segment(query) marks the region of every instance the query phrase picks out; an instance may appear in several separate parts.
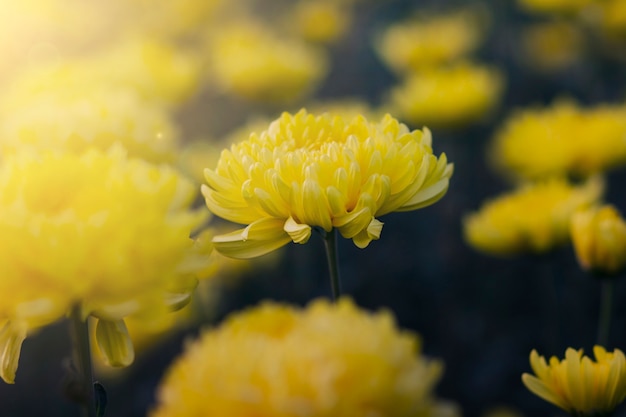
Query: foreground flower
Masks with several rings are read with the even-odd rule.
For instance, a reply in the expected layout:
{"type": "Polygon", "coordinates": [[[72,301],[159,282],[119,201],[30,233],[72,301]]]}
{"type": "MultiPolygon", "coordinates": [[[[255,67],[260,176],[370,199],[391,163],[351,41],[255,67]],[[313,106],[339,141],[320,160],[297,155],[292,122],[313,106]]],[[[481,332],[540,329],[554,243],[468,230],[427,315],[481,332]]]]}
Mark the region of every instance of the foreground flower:
{"type": "Polygon", "coordinates": [[[294,115],[285,113],[260,134],[252,133],[249,139],[223,151],[216,168],[204,170],[207,184],[201,187],[207,206],[213,213],[232,222],[249,225],[245,228],[213,239],[216,249],[228,256],[246,258],[263,255],[290,242],[307,243],[314,226],[329,232],[336,227],[343,237],[352,239],[361,249],[380,236],[383,224],[376,217],[395,211],[411,211],[433,204],[445,195],[453,169],[443,153],[438,159],[432,152],[430,131],[411,131],[388,114],[377,124],[359,116],[349,121],[326,114],[316,117],[303,110],[294,115]]]}
{"type": "Polygon", "coordinates": [[[436,126],[454,126],[466,124],[480,119],[492,109],[500,100],[503,89],[503,75],[495,68],[464,63],[460,63],[449,67],[431,68],[413,73],[400,85],[394,88],[391,92],[389,106],[405,120],[419,125],[424,124],[436,126]]]}
{"type": "Polygon", "coordinates": [[[605,275],[614,275],[622,271],[626,265],[626,223],[614,206],[607,205],[575,213],[572,217],[571,226],[571,234],[578,261],[584,269],[605,275]]]}
{"type": "Polygon", "coordinates": [[[586,417],[609,415],[626,397],[626,360],[622,351],[616,348],[613,353],[607,352],[602,346],[594,346],[595,361],[584,355],[582,349],[577,351],[572,348],[566,349],[565,358],[561,361],[556,357],[551,357],[549,363],[534,350],[530,354],[530,362],[535,376],[526,373],[522,375],[522,379],[527,388],[536,395],[575,416],[586,417]]]}
{"type": "Polygon", "coordinates": [[[626,164],[626,105],[600,105],[588,108],[584,108],[571,101],[561,100],[547,108],[521,110],[513,114],[495,136],[492,153],[493,163],[499,168],[519,178],[533,179],[553,175],[571,174],[584,177],[621,165],[626,164]]]}
{"type": "Polygon", "coordinates": [[[482,10],[468,8],[454,13],[439,15],[419,15],[405,22],[396,24],[387,29],[375,42],[377,51],[386,64],[394,70],[401,73],[414,71],[425,68],[449,63],[459,59],[464,58],[476,49],[482,39],[486,18],[482,10]]]}
{"type": "Polygon", "coordinates": [[[389,312],[369,313],[359,309],[350,300],[342,299],[336,305],[320,299],[302,310],[284,305],[268,303],[232,316],[218,328],[204,333],[169,370],[158,392],[158,404],[151,417],[238,416],[276,417],[281,416],[339,416],[352,417],[372,415],[401,417],[457,415],[453,407],[436,402],[432,390],[442,374],[442,363],[422,357],[419,338],[413,333],[400,331],[389,312]]]}
{"type": "Polygon", "coordinates": [[[495,255],[509,255],[527,252],[545,252],[567,241],[571,216],[578,210],[587,208],[596,203],[601,196],[603,189],[602,181],[595,178],[580,186],[573,186],[563,180],[554,179],[532,184],[527,184],[512,192],[498,197],[488,202],[478,211],[467,216],[464,220],[464,233],[466,241],[478,250],[495,255]]]}
{"type": "Polygon", "coordinates": [[[0,340],[0,377],[13,383],[21,344],[28,333],[59,319],[78,308],[83,318],[91,315],[98,318],[96,333],[100,347],[111,365],[124,365],[132,361],[133,351],[123,319],[132,314],[160,314],[184,304],[195,287],[198,276],[209,267],[206,260],[211,247],[209,237],[202,234],[194,242],[189,235],[207,219],[204,213],[189,210],[195,195],[193,184],[171,169],[128,158],[120,148],[113,148],[107,153],[93,150],[80,155],[63,153],[21,153],[5,158],[0,169],[0,264],[3,277],[0,281],[0,291],[11,296],[0,299],[0,319],[5,323],[0,340]]]}

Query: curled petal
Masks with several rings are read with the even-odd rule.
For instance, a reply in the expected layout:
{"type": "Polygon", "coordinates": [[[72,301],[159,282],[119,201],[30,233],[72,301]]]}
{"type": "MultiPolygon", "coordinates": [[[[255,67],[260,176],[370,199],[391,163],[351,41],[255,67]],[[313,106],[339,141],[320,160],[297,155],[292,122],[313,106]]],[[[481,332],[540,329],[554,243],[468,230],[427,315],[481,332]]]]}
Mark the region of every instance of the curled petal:
{"type": "Polygon", "coordinates": [[[106,364],[113,367],[124,367],[130,365],[134,359],[134,350],[132,342],[126,326],[123,320],[107,320],[99,319],[96,326],[96,339],[99,349],[102,354],[106,364]]]}
{"type": "Polygon", "coordinates": [[[362,209],[354,211],[345,215],[337,217],[333,220],[333,226],[338,228],[339,231],[344,238],[352,238],[361,232],[367,229],[373,218],[371,210],[367,207],[363,207],[362,209]]]}
{"type": "Polygon", "coordinates": [[[216,250],[226,256],[239,259],[247,259],[264,255],[277,249],[288,243],[292,240],[288,233],[284,229],[284,220],[272,218],[263,218],[252,223],[245,228],[226,234],[215,236],[213,239],[213,243],[216,250]]]}
{"type": "Polygon", "coordinates": [[[0,376],[6,383],[13,384],[15,379],[15,376],[18,365],[22,344],[27,335],[27,329],[25,325],[19,323],[7,322],[0,332],[0,376]]]}
{"type": "Polygon", "coordinates": [[[293,242],[302,244],[307,243],[311,235],[311,227],[306,224],[300,224],[295,221],[292,217],[289,217],[284,225],[284,229],[289,235],[293,241],[293,242]]]}
{"type": "Polygon", "coordinates": [[[367,228],[359,233],[354,238],[353,236],[353,241],[357,247],[362,248],[367,247],[372,240],[379,240],[383,227],[383,223],[376,219],[372,218],[367,228]]]}

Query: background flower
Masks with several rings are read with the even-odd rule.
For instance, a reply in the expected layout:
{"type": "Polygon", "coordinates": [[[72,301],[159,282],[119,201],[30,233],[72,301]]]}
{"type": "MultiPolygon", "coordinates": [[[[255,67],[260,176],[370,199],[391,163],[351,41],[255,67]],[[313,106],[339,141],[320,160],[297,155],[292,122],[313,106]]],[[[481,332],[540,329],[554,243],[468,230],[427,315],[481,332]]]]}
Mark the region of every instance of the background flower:
{"type": "Polygon", "coordinates": [[[155,417],[210,415],[244,415],[252,413],[260,417],[301,415],[318,416],[360,416],[374,414],[398,416],[455,416],[454,409],[439,403],[432,392],[442,372],[442,363],[422,357],[420,342],[415,334],[398,330],[391,314],[387,312],[369,313],[359,309],[350,300],[344,299],[336,305],[319,299],[303,310],[279,304],[268,303],[231,316],[218,328],[204,333],[170,369],[160,387],[158,404],[151,414],[155,417]]]}

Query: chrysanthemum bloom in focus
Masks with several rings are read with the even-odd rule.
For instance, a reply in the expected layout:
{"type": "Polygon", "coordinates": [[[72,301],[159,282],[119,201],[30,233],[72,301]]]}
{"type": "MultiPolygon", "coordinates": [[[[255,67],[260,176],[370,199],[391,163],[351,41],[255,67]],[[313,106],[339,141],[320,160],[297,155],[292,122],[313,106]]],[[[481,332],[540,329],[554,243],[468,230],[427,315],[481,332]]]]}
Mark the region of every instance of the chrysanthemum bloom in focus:
{"type": "Polygon", "coordinates": [[[583,177],[604,171],[610,168],[626,164],[626,105],[600,105],[588,108],[582,108],[574,102],[566,100],[559,100],[550,107],[542,109],[529,109],[515,112],[495,135],[492,153],[493,164],[504,171],[518,178],[535,179],[553,175],[573,175],[583,177]]]}
{"type": "Polygon", "coordinates": [[[246,258],[263,255],[290,242],[307,243],[313,226],[330,233],[336,227],[343,237],[352,239],[357,246],[363,248],[380,236],[383,224],[376,217],[395,211],[411,211],[433,204],[445,195],[453,169],[443,153],[438,159],[432,152],[430,131],[411,130],[387,114],[380,122],[370,122],[361,116],[348,121],[328,114],[315,116],[303,110],[294,115],[285,113],[260,134],[252,133],[250,138],[223,151],[216,168],[204,170],[207,184],[201,187],[207,206],[213,213],[227,220],[249,226],[228,234],[215,237],[213,241],[217,250],[228,256],[246,258]]]}
{"type": "Polygon", "coordinates": [[[615,207],[608,205],[595,207],[588,210],[575,213],[572,217],[571,224],[571,237],[578,260],[583,268],[599,274],[611,276],[623,271],[626,264],[626,223],[615,207]]]}
{"type": "Polygon", "coordinates": [[[500,100],[503,90],[504,78],[500,71],[495,68],[467,63],[460,63],[447,67],[431,68],[413,73],[400,85],[391,90],[389,107],[405,120],[417,124],[425,124],[435,126],[453,127],[466,124],[483,118],[500,100]]]}
{"type": "Polygon", "coordinates": [[[275,417],[279,416],[356,417],[375,415],[401,417],[456,416],[455,407],[438,402],[432,392],[442,373],[442,363],[422,357],[420,340],[415,334],[398,329],[391,314],[387,312],[369,313],[359,309],[349,300],[343,299],[335,304],[322,300],[314,302],[303,310],[283,305],[268,303],[232,316],[218,328],[204,333],[169,370],[158,392],[158,404],[151,417],[187,417],[203,415],[275,417]]]}
{"type": "Polygon", "coordinates": [[[326,74],[329,60],[323,51],[303,41],[289,39],[274,33],[271,29],[251,20],[243,22],[230,22],[219,30],[210,33],[208,55],[211,80],[225,92],[243,97],[250,100],[280,103],[290,102],[309,93],[326,74]]]}
{"type": "Polygon", "coordinates": [[[477,48],[484,35],[485,22],[487,18],[483,10],[469,8],[452,13],[441,15],[419,15],[405,22],[395,24],[382,33],[375,43],[377,51],[385,63],[394,70],[400,73],[413,72],[424,68],[448,64],[456,60],[466,57],[477,48]]]}
{"type": "Polygon", "coordinates": [[[495,255],[510,255],[527,252],[542,253],[568,241],[571,216],[578,210],[588,208],[598,201],[603,191],[603,182],[598,178],[593,178],[583,185],[575,186],[562,179],[552,179],[532,184],[526,184],[511,192],[500,196],[484,204],[480,210],[467,216],[464,220],[464,233],[466,241],[478,250],[495,255]]]}
{"type": "Polygon", "coordinates": [[[565,359],[561,360],[554,356],[550,358],[549,363],[533,349],[530,356],[530,364],[535,375],[523,374],[522,379],[527,388],[536,395],[568,412],[573,416],[580,417],[608,416],[626,397],[626,360],[622,351],[616,348],[613,353],[607,351],[602,346],[594,346],[595,361],[583,355],[583,351],[568,348],[565,353],[565,359]]]}
{"type": "Polygon", "coordinates": [[[6,382],[13,382],[22,342],[29,333],[78,310],[82,317],[95,316],[98,320],[96,334],[100,348],[111,365],[126,365],[133,360],[133,351],[123,319],[132,314],[162,314],[185,303],[196,285],[198,277],[210,267],[207,262],[211,247],[210,237],[202,234],[194,241],[189,235],[206,221],[206,213],[190,210],[196,188],[175,171],[164,166],[159,167],[140,160],[128,159],[121,148],[113,148],[107,153],[93,150],[80,155],[63,153],[21,153],[5,158],[0,168],[0,263],[0,293],[11,295],[0,299],[0,319],[5,324],[0,333],[0,375],[6,382]]]}

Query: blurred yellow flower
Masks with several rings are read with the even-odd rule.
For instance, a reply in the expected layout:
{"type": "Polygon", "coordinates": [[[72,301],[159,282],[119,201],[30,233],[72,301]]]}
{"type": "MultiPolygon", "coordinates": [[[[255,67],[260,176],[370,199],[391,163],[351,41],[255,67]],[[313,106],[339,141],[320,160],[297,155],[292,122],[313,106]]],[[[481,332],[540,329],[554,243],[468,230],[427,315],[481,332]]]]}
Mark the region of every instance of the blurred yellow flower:
{"type": "Polygon", "coordinates": [[[294,115],[285,113],[260,134],[252,133],[248,139],[223,151],[216,168],[204,170],[207,184],[201,188],[209,209],[221,218],[249,226],[228,234],[215,237],[213,241],[217,250],[228,256],[246,258],[263,255],[290,242],[307,243],[313,226],[329,232],[336,227],[344,238],[351,238],[358,247],[366,247],[371,241],[379,238],[383,224],[376,217],[395,211],[411,211],[433,204],[445,195],[453,169],[443,153],[438,159],[432,152],[430,131],[410,130],[388,114],[379,122],[370,122],[361,116],[348,120],[328,114],[315,116],[303,110],[294,115]]]}
{"type": "Polygon", "coordinates": [[[522,377],[523,382],[530,391],[536,395],[575,416],[588,417],[603,415],[609,415],[626,397],[626,360],[622,351],[616,348],[613,353],[607,351],[602,346],[594,346],[595,361],[584,355],[582,349],[577,351],[572,348],[568,348],[565,353],[565,359],[559,361],[558,357],[551,357],[548,364],[543,356],[539,356],[536,350],[531,351],[530,362],[532,369],[536,376],[524,373],[522,377]]]}
{"type": "Polygon", "coordinates": [[[522,34],[522,48],[526,57],[526,62],[536,69],[547,72],[567,69],[580,60],[585,46],[585,37],[580,27],[570,22],[558,21],[549,21],[526,26],[522,34]]]}
{"type": "Polygon", "coordinates": [[[349,299],[342,299],[336,305],[324,300],[313,301],[305,310],[269,302],[232,316],[216,329],[204,332],[170,368],[159,389],[157,406],[150,415],[154,417],[187,417],[204,415],[273,417],[280,416],[357,417],[375,415],[401,417],[456,416],[455,408],[439,403],[432,390],[442,374],[442,363],[421,357],[421,344],[417,335],[398,329],[390,312],[369,313],[359,309],[349,299]]]}
{"type": "Polygon", "coordinates": [[[594,17],[598,20],[594,22],[606,34],[614,36],[622,36],[626,35],[626,2],[619,0],[606,0],[606,1],[594,3],[594,17]]]}
{"type": "Polygon", "coordinates": [[[218,31],[211,32],[208,48],[208,61],[210,80],[218,85],[223,91],[243,97],[250,100],[285,103],[301,97],[312,91],[327,72],[328,58],[322,50],[298,40],[285,38],[256,22],[255,21],[230,22],[218,31]]]}
{"type": "Polygon", "coordinates": [[[519,5],[524,9],[531,12],[550,14],[577,14],[596,1],[594,0],[518,0],[519,5]]]}
{"type": "Polygon", "coordinates": [[[494,255],[509,255],[524,252],[545,252],[567,241],[569,234],[570,219],[575,211],[589,207],[599,200],[603,191],[602,180],[595,178],[580,186],[573,186],[563,180],[553,179],[531,184],[526,184],[510,193],[502,195],[484,204],[480,210],[465,217],[463,223],[465,240],[476,249],[494,255]]]}
{"type": "Polygon", "coordinates": [[[439,15],[433,14],[418,15],[402,23],[397,23],[385,30],[375,41],[376,50],[385,63],[393,70],[401,73],[414,71],[451,62],[466,57],[476,49],[483,37],[487,18],[483,10],[466,8],[452,13],[439,15]]]}
{"type": "Polygon", "coordinates": [[[572,101],[561,100],[546,108],[521,110],[513,113],[495,135],[493,143],[492,155],[493,165],[519,178],[532,179],[555,175],[571,174],[584,177],[626,163],[626,105],[599,105],[588,108],[582,108],[572,101]]]}
{"type": "Polygon", "coordinates": [[[622,271],[626,265],[626,223],[614,206],[607,205],[575,213],[572,217],[571,224],[571,236],[575,251],[579,262],[584,269],[589,270],[605,275],[613,275],[622,271]]]}
{"type": "Polygon", "coordinates": [[[300,0],[288,9],[290,10],[285,17],[287,29],[292,33],[308,41],[322,43],[330,43],[336,40],[344,34],[348,28],[351,18],[350,10],[346,5],[334,0],[300,0]]]}
{"type": "Polygon", "coordinates": [[[79,153],[94,147],[105,150],[117,142],[121,143],[131,156],[157,162],[173,161],[175,157],[179,138],[179,132],[168,111],[161,106],[152,103],[140,97],[131,90],[94,88],[84,89],[80,92],[66,88],[61,84],[36,94],[0,98],[0,151],[5,155],[23,150],[27,148],[39,151],[46,150],[62,150],[79,153]]]}
{"type": "Polygon", "coordinates": [[[499,102],[502,94],[504,78],[500,71],[492,67],[474,65],[469,63],[459,63],[452,66],[427,69],[413,73],[402,84],[391,90],[389,107],[404,120],[418,125],[445,126],[453,127],[475,121],[484,116],[499,102]]]}
{"type": "Polygon", "coordinates": [[[195,242],[189,235],[206,221],[206,213],[191,210],[190,206],[196,194],[194,185],[166,166],[155,166],[138,159],[128,159],[120,148],[115,147],[106,153],[93,150],[80,155],[64,153],[19,153],[5,158],[0,166],[0,262],[3,278],[0,282],[0,293],[12,295],[0,299],[0,320],[8,321],[5,331],[10,336],[0,340],[1,377],[8,382],[13,382],[21,342],[28,332],[62,318],[75,306],[79,306],[84,317],[91,314],[99,319],[99,344],[110,353],[112,364],[122,364],[132,359],[132,350],[128,350],[124,317],[144,311],[164,312],[185,302],[195,287],[199,274],[207,269],[208,255],[211,250],[210,238],[203,234],[195,242]]]}

